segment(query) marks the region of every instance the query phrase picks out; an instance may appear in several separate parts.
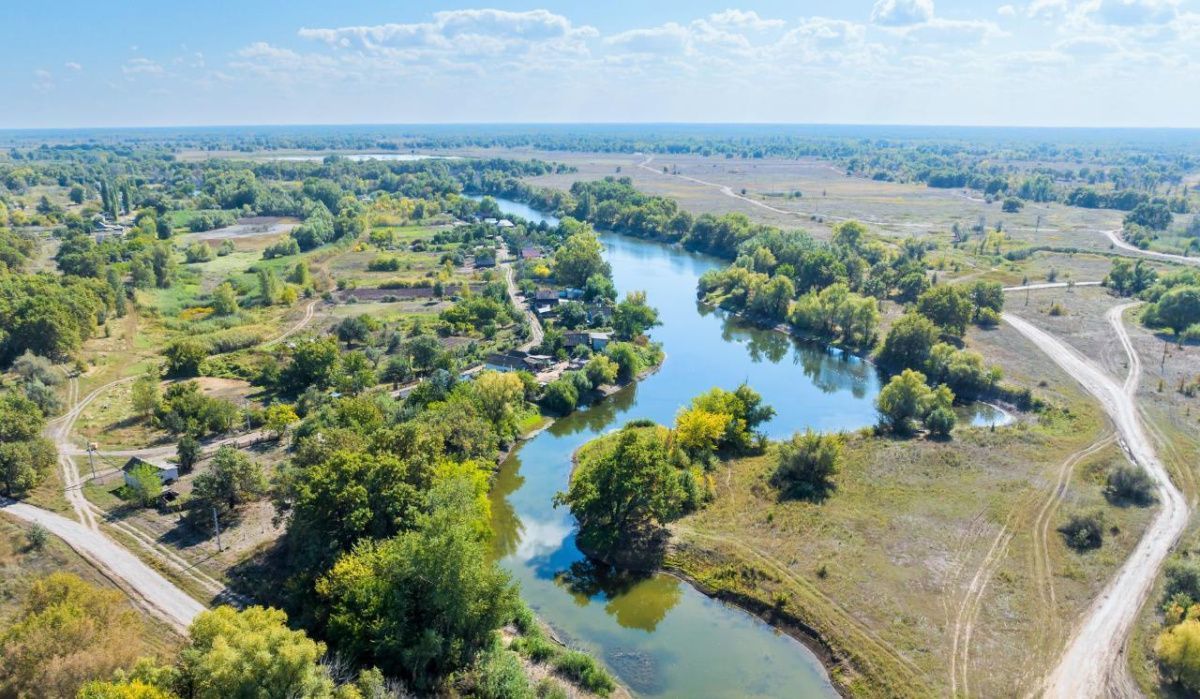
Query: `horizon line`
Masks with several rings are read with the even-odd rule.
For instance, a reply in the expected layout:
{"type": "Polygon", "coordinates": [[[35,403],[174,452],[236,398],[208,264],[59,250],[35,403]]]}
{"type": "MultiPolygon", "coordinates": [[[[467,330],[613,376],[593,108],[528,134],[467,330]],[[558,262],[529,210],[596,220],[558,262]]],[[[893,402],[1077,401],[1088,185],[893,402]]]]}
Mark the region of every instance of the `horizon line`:
{"type": "Polygon", "coordinates": [[[820,127],[918,128],[1064,130],[1193,131],[1200,130],[1200,126],[1091,125],[1071,124],[1042,125],[1034,124],[1002,124],[871,122],[792,122],[770,121],[493,121],[446,121],[442,122],[301,122],[143,125],[100,126],[96,125],[56,126],[0,126],[0,133],[24,132],[120,131],[127,130],[213,129],[372,127],[522,127],[555,127],[652,126],[733,127],[740,126],[809,128],[820,127]]]}

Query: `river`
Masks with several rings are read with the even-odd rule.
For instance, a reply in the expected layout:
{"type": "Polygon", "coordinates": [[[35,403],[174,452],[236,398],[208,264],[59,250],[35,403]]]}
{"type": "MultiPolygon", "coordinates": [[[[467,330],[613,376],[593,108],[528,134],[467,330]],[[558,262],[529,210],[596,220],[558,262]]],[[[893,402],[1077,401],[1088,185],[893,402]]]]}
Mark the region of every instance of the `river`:
{"type": "MultiPolygon", "coordinates": [[[[636,576],[615,573],[589,562],[575,546],[575,522],[567,509],[552,507],[553,494],[567,486],[573,451],[585,442],[639,417],[670,424],[679,408],[713,385],[731,390],[744,381],[762,394],[778,415],[763,428],[774,439],[808,427],[818,430],[855,429],[875,422],[873,400],[880,386],[873,366],[857,357],[749,326],[695,302],[698,276],[724,262],[653,242],[607,233],[600,236],[619,291],[646,290],[649,303],[659,310],[662,324],[650,333],[668,353],[662,370],[594,405],[556,422],[548,429],[519,447],[501,466],[491,495],[497,550],[502,565],[520,584],[523,598],[568,644],[586,650],[602,660],[636,695],[650,697],[828,697],[836,694],[818,658],[801,644],[745,612],[709,598],[670,575],[636,576]]],[[[535,221],[547,219],[523,204],[497,199],[503,212],[535,221]]]]}

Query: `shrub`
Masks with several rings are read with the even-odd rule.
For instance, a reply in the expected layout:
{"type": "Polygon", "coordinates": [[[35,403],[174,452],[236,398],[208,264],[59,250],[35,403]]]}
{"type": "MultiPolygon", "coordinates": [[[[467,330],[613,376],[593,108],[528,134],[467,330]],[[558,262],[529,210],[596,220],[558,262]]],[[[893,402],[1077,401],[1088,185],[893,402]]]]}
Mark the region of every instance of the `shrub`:
{"type": "Polygon", "coordinates": [[[932,436],[943,438],[948,437],[956,423],[956,415],[950,408],[943,406],[931,411],[926,417],[924,421],[926,427],[932,436]]]}
{"type": "Polygon", "coordinates": [[[1185,688],[1193,692],[1200,691],[1200,620],[1189,619],[1164,631],[1158,638],[1155,645],[1155,652],[1168,675],[1185,688]]]}
{"type": "Polygon", "coordinates": [[[368,263],[368,269],[371,271],[399,271],[401,268],[401,261],[398,257],[392,256],[377,256],[368,263]]]}
{"type": "Polygon", "coordinates": [[[1105,489],[1105,494],[1110,500],[1120,503],[1131,503],[1141,505],[1147,505],[1154,501],[1154,484],[1148,473],[1142,468],[1129,465],[1120,465],[1109,472],[1105,489]]]}
{"type": "Polygon", "coordinates": [[[820,497],[832,487],[831,479],[839,470],[843,440],[840,434],[825,435],[807,429],[803,434],[797,433],[789,440],[779,445],[776,469],[772,477],[772,483],[781,489],[781,493],[789,497],[802,498],[820,497]]]}
{"type": "Polygon", "coordinates": [[[481,659],[478,670],[479,678],[475,688],[475,695],[481,699],[531,699],[534,695],[519,659],[512,651],[498,649],[488,653],[481,659]]]}
{"type": "Polygon", "coordinates": [[[190,245],[185,252],[185,258],[188,263],[199,263],[211,261],[214,256],[212,248],[201,242],[190,245]]]}
{"type": "Polygon", "coordinates": [[[298,254],[300,253],[300,247],[297,241],[293,238],[287,238],[266,247],[263,252],[263,259],[267,260],[287,256],[298,254]]]}
{"type": "Polygon", "coordinates": [[[1059,526],[1058,530],[1064,537],[1066,544],[1072,548],[1080,551],[1099,548],[1103,542],[1104,517],[1102,512],[1096,511],[1088,513],[1075,513],[1069,516],[1066,522],[1059,526]]]}
{"type": "Polygon", "coordinates": [[[44,526],[34,523],[26,532],[26,538],[28,546],[30,550],[42,550],[49,541],[49,532],[44,526]]]}
{"type": "Polygon", "coordinates": [[[1168,562],[1164,569],[1165,578],[1164,593],[1164,598],[1170,599],[1182,594],[1192,602],[1200,601],[1200,561],[1184,559],[1175,559],[1168,562]]]}
{"type": "Polygon", "coordinates": [[[593,658],[579,651],[566,651],[554,661],[555,670],[581,687],[601,696],[607,696],[617,687],[614,681],[605,670],[600,667],[593,658]]]}

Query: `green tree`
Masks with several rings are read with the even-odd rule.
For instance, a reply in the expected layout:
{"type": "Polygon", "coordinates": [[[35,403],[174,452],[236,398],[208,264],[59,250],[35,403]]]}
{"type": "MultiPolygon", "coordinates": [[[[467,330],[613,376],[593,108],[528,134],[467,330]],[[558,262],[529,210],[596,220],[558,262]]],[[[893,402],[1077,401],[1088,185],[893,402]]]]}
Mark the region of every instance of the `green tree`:
{"type": "Polygon", "coordinates": [[[267,483],[261,465],[229,445],[220,447],[215,454],[207,471],[196,477],[193,489],[193,499],[205,508],[214,506],[220,509],[233,510],[242,504],[258,498],[267,493],[267,483]]]}
{"type": "Polygon", "coordinates": [[[922,315],[908,313],[896,321],[885,337],[883,345],[877,357],[880,366],[894,372],[907,368],[923,368],[928,360],[933,347],[938,337],[937,329],[931,320],[922,315]]]}
{"type": "Polygon", "coordinates": [[[312,279],[309,267],[306,260],[300,260],[292,269],[288,277],[288,281],[301,287],[306,288],[312,285],[312,279]]]}
{"type": "Polygon", "coordinates": [[[299,342],[293,352],[290,363],[282,370],[280,377],[280,387],[284,392],[297,395],[310,386],[321,388],[328,388],[337,374],[340,356],[336,337],[326,337],[299,342]]]}
{"type": "Polygon", "coordinates": [[[219,315],[232,315],[238,311],[237,293],[229,282],[223,282],[214,289],[212,303],[214,311],[219,315]]]}
{"type": "Polygon", "coordinates": [[[1126,226],[1135,225],[1158,231],[1166,230],[1171,224],[1173,217],[1166,201],[1160,198],[1156,198],[1152,200],[1140,203],[1123,219],[1126,226]]]}
{"type": "Polygon", "coordinates": [[[1190,326],[1200,322],[1200,286],[1179,286],[1166,292],[1148,310],[1153,324],[1170,328],[1177,336],[1190,326]]]}
{"type": "Polygon", "coordinates": [[[626,342],[615,342],[608,345],[605,349],[605,354],[618,365],[617,380],[623,383],[633,380],[644,367],[639,352],[635,346],[626,342]]]}
{"type": "Polygon", "coordinates": [[[657,310],[647,304],[645,291],[636,291],[628,293],[624,299],[615,308],[612,322],[615,333],[618,338],[624,340],[631,340],[643,334],[650,328],[660,324],[657,310]]]}
{"type": "Polygon", "coordinates": [[[608,265],[604,262],[600,243],[594,232],[588,227],[567,237],[556,251],[554,258],[554,273],[558,282],[566,286],[582,288],[590,277],[597,274],[608,276],[608,265]]]}
{"type": "Polygon", "coordinates": [[[906,369],[900,374],[893,376],[880,392],[876,400],[876,406],[880,416],[881,426],[896,434],[902,435],[911,433],[914,419],[924,419],[935,408],[944,407],[948,408],[953,400],[953,394],[943,386],[937,390],[930,388],[923,373],[910,369],[906,369]]]}
{"type": "Polygon", "coordinates": [[[209,353],[208,347],[198,340],[186,337],[171,342],[163,351],[166,361],[167,373],[172,376],[198,376],[200,365],[209,353]]]}
{"type": "Polygon", "coordinates": [[[162,483],[159,477],[158,469],[149,464],[138,464],[128,472],[129,480],[128,487],[138,503],[144,507],[150,507],[155,505],[162,493],[162,483]]]}
{"type": "Polygon", "coordinates": [[[567,377],[562,377],[551,382],[546,386],[542,400],[543,405],[549,410],[560,415],[566,415],[573,411],[579,404],[579,390],[575,383],[567,377]]]}
{"type": "Polygon", "coordinates": [[[258,278],[261,304],[265,306],[275,305],[279,302],[281,289],[279,280],[272,269],[263,267],[258,270],[258,278]]]}
{"type": "Polygon", "coordinates": [[[832,239],[833,244],[838,246],[847,248],[851,250],[858,250],[863,240],[868,233],[868,229],[861,223],[857,221],[851,220],[839,223],[834,227],[832,239]]]}
{"type": "Polygon", "coordinates": [[[795,294],[795,287],[791,280],[782,275],[776,275],[760,286],[756,287],[750,305],[750,310],[760,316],[774,320],[782,320],[786,318],[789,305],[795,294]]]}
{"type": "Polygon", "coordinates": [[[501,434],[507,435],[515,432],[516,428],[515,420],[516,412],[524,403],[524,383],[516,374],[491,371],[483,371],[473,381],[476,399],[483,414],[501,434]]]}
{"type": "Polygon", "coordinates": [[[839,434],[826,435],[807,430],[803,433],[796,433],[787,441],[780,443],[777,454],[776,468],[771,481],[785,495],[792,498],[815,499],[821,498],[833,487],[832,480],[840,468],[844,438],[839,434]]]}
{"type": "Polygon", "coordinates": [[[276,402],[267,407],[265,414],[265,425],[268,431],[275,435],[276,439],[280,439],[284,436],[291,425],[299,421],[299,417],[291,404],[276,402]]]}
{"type": "Polygon", "coordinates": [[[15,392],[0,394],[0,492],[9,497],[19,496],[37,485],[50,471],[57,459],[57,453],[53,443],[40,435],[45,426],[45,420],[39,408],[27,397],[15,392]]]}
{"type": "Polygon", "coordinates": [[[184,695],[196,699],[224,699],[232,697],[303,697],[315,699],[335,697],[334,685],[326,668],[320,663],[325,651],[324,644],[311,640],[304,632],[288,629],[286,613],[278,610],[255,605],[239,612],[226,605],[196,616],[189,630],[189,643],[180,654],[180,681],[184,695]]]}
{"type": "Polygon", "coordinates": [[[620,369],[616,362],[604,355],[597,355],[589,359],[583,370],[590,384],[594,387],[615,383],[620,369]]]}
{"type": "Polygon", "coordinates": [[[921,294],[917,301],[917,311],[948,333],[960,337],[965,331],[967,323],[971,320],[974,310],[969,291],[961,286],[944,284],[933,287],[921,294]]]}
{"type": "Polygon", "coordinates": [[[610,551],[633,538],[641,538],[681,514],[686,495],[679,472],[672,464],[667,446],[654,428],[627,428],[618,433],[612,447],[581,461],[572,478],[568,490],[555,496],[555,505],[568,505],[580,526],[580,541],[587,547],[602,551],[610,551]]]}
{"type": "Polygon", "coordinates": [[[177,266],[173,251],[169,244],[161,242],[151,247],[150,258],[150,264],[153,272],[155,285],[159,288],[169,288],[173,282],[177,266]]]}
{"type": "Polygon", "coordinates": [[[190,473],[194,468],[199,458],[201,449],[199,442],[195,437],[190,434],[183,434],[179,440],[176,447],[177,459],[180,473],[185,474],[190,473]]]}
{"type": "Polygon", "coordinates": [[[74,575],[60,572],[35,581],[23,596],[19,609],[0,636],[0,696],[46,698],[71,697],[84,682],[97,677],[109,677],[117,668],[130,666],[146,650],[141,639],[143,628],[139,617],[119,591],[97,588],[74,575]]]}
{"type": "Polygon", "coordinates": [[[434,490],[430,512],[418,515],[415,528],[383,542],[364,541],[335,564],[331,571],[319,580],[316,589],[329,608],[328,636],[339,651],[366,664],[377,666],[386,674],[404,677],[420,690],[429,691],[444,677],[469,665],[479,652],[493,645],[497,630],[513,613],[518,600],[515,586],[490,558],[475,486],[452,480],[434,490]]]}
{"type": "MultiPolygon", "coordinates": [[[[339,553],[346,551],[360,539],[385,539],[412,528],[415,511],[423,502],[423,495],[433,483],[432,465],[404,460],[392,454],[371,454],[338,450],[310,466],[288,470],[275,495],[275,510],[288,521],[286,544],[292,569],[314,575],[329,568],[339,553]]],[[[412,434],[413,439],[427,452],[431,447],[421,434],[412,434]]]]}
{"type": "Polygon", "coordinates": [[[1155,644],[1156,655],[1170,678],[1191,692],[1200,692],[1200,619],[1187,619],[1182,622],[1167,629],[1160,634],[1155,644]]]}
{"type": "Polygon", "coordinates": [[[131,402],[135,413],[144,417],[149,417],[156,412],[160,404],[159,379],[156,373],[149,372],[135,380],[131,388],[131,402]]]}

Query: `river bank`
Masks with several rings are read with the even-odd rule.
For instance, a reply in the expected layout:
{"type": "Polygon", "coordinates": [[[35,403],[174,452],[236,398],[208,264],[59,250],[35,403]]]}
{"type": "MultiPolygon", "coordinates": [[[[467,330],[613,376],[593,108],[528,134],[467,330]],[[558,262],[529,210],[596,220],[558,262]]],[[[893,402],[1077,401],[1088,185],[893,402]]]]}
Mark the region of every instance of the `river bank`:
{"type": "Polygon", "coordinates": [[[880,385],[873,369],[861,360],[797,344],[778,334],[745,327],[727,316],[699,307],[693,296],[699,275],[725,262],[657,243],[605,233],[600,236],[619,291],[646,290],[649,304],[659,309],[662,324],[651,333],[671,356],[650,374],[569,415],[560,418],[514,448],[498,470],[491,496],[496,559],[521,585],[523,598],[565,643],[600,658],[635,695],[653,697],[830,697],[839,695],[817,653],[743,609],[712,598],[674,574],[629,574],[589,560],[577,546],[575,521],[568,511],[553,508],[553,495],[566,487],[571,467],[570,454],[582,444],[634,418],[669,423],[680,407],[711,386],[732,389],[746,381],[779,413],[766,430],[774,439],[789,436],[795,429],[850,430],[874,423],[873,399],[880,385]]]}

